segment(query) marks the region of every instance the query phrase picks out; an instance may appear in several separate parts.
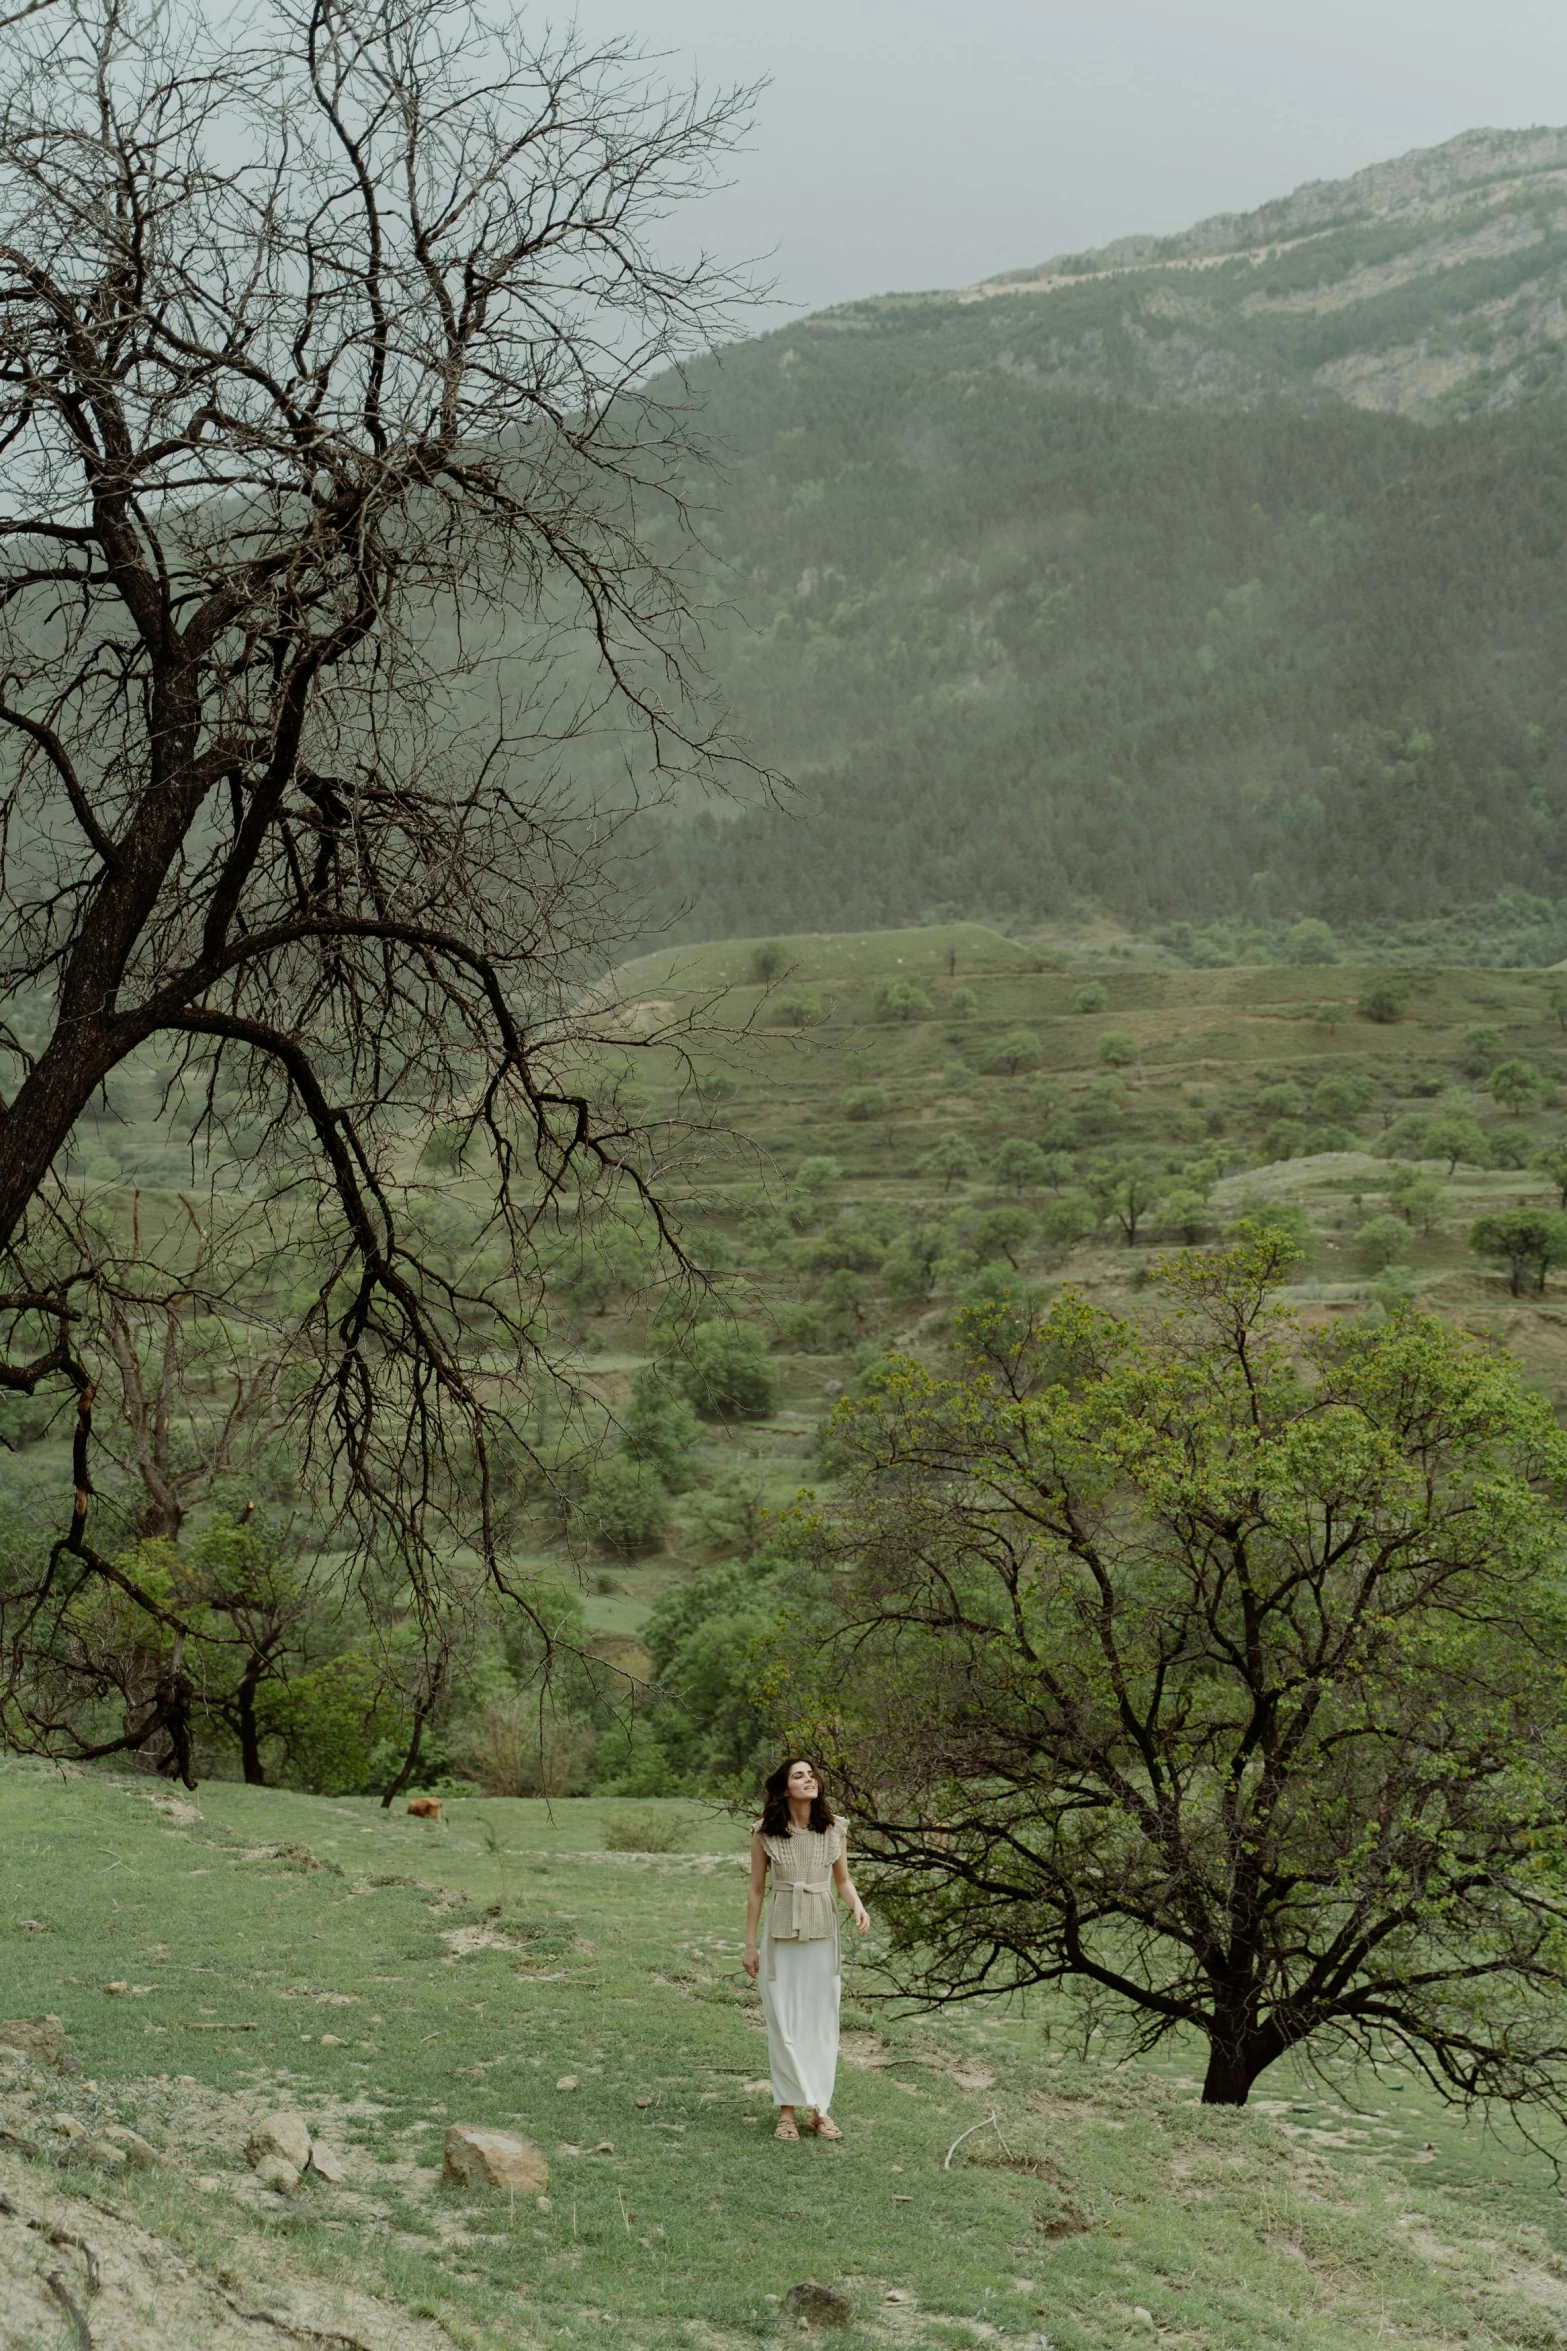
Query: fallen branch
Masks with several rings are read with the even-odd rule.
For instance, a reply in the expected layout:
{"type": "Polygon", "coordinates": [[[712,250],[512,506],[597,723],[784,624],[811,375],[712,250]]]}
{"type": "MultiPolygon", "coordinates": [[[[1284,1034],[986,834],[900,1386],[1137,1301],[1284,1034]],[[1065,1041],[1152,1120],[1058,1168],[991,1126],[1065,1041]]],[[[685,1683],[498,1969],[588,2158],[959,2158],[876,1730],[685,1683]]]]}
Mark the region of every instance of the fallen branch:
{"type": "Polygon", "coordinates": [[[990,2125],[997,2126],[997,2135],[1004,2154],[1011,2160],[1009,2149],[999,2127],[998,2111],[993,2110],[988,2116],[959,2135],[949,2147],[942,2168],[949,2169],[953,2155],[958,2147],[968,2138],[990,2125]]]}

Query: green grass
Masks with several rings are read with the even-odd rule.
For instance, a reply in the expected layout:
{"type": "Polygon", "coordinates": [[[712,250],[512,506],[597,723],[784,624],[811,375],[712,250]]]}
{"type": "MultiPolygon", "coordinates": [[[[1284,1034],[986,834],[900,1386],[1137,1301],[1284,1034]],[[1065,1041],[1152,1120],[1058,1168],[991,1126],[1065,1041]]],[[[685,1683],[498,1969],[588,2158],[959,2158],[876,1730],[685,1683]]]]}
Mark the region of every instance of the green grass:
{"type": "MultiPolygon", "coordinates": [[[[0,1825],[10,1870],[0,1946],[8,2010],[62,2014],[85,2074],[45,2084],[41,2102],[101,2125],[111,2110],[176,2152],[176,2169],[102,2180],[50,2169],[48,2184],[133,2214],[194,2261],[263,2297],[308,2278],[361,2288],[439,2318],[459,2345],[496,2346],[618,2333],[643,2346],[771,2337],[788,2287],[812,2275],[851,2294],[857,2340],[959,2347],[994,2339],[1079,2351],[1154,2339],[1205,2350],[1566,2341],[1552,2314],[1567,2236],[1545,2164],[1514,2140],[1485,2141],[1393,2074],[1360,2084],[1282,2073],[1244,2115],[1202,2110],[1182,2058],[1125,2068],[1050,2035],[1051,2011],[974,2011],[938,2023],[872,2014],[862,1961],[847,1988],[851,2054],[839,2084],[844,2147],[775,2145],[755,1997],[739,1975],[744,1827],[695,1804],[677,1808],[690,1851],[648,1856],[605,1852],[605,1825],[644,1804],[456,1802],[446,1828],[427,1828],[367,1804],[206,1785],[194,1821],[166,1817],[156,1783],[11,1765],[0,1771],[0,1825]],[[354,2186],[245,2202],[244,2139],[252,2115],[294,2104],[350,2148],[354,2186]],[[441,2186],[435,2172],[451,2119],[524,2129],[542,2141],[553,2168],[549,2211],[441,2186]],[[454,1959],[442,1938],[496,1904],[510,1943],[454,1959]],[[151,1988],[110,1997],[108,1980],[151,1988]]],[[[43,2167],[6,2151],[0,2169],[19,2200],[43,2192],[43,2167]]],[[[4,2123],[38,2140],[41,2116],[10,2099],[4,2123]]]]}

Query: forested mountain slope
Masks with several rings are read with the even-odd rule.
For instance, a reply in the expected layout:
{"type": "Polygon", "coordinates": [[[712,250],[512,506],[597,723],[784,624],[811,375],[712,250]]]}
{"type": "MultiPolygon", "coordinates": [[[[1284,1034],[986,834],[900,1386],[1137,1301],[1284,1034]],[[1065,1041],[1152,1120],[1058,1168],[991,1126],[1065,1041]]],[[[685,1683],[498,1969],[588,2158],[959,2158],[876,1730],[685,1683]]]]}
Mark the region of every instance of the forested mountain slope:
{"type": "Polygon", "coordinates": [[[1567,415],[1558,397],[1567,269],[1567,133],[1483,134],[1139,253],[1082,257],[1074,284],[1053,263],[1021,289],[877,301],[825,314],[732,350],[696,375],[725,475],[707,517],[730,617],[710,651],[743,737],[797,786],[789,809],[700,818],[659,837],[651,868],[656,912],[692,935],[910,921],[948,912],[1026,921],[1092,895],[1133,919],[1312,912],[1336,921],[1430,914],[1510,886],[1566,894],[1567,415]],[[1504,279],[1540,360],[1491,376],[1465,412],[1409,401],[1410,415],[1368,414],[1365,370],[1335,392],[1322,367],[1467,334],[1504,279]],[[1210,311],[1206,342],[1161,307],[1177,282],[1210,311]]]}

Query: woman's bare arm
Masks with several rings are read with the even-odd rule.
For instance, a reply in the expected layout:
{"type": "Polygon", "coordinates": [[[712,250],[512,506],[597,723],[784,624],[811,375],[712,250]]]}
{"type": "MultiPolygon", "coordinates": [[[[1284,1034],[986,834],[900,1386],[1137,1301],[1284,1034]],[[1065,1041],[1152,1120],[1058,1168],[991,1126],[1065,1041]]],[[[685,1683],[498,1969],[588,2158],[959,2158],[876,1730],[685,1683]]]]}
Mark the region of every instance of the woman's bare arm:
{"type": "Polygon", "coordinates": [[[838,1895],[850,1904],[858,1932],[863,1935],[870,1931],[870,1922],[868,1914],[850,1877],[845,1851],[833,1864],[834,1880],[838,1895]]]}
{"type": "Polygon", "coordinates": [[[759,1832],[752,1832],[750,1853],[750,1874],[747,1902],[745,1940],[742,1962],[745,1971],[754,1981],[759,1971],[758,1932],[765,1890],[768,1859],[764,1842],[759,1832]]]}

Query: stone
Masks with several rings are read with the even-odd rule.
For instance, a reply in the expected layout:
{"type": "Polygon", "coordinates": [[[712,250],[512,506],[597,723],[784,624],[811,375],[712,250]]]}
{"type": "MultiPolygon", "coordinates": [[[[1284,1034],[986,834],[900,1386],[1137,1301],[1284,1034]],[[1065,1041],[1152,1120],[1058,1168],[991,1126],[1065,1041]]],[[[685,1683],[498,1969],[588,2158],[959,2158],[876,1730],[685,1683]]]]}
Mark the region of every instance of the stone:
{"type": "Polygon", "coordinates": [[[645,2110],[653,2106],[654,2100],[650,2097],[639,2097],[634,2101],[638,2109],[645,2110]]]}
{"type": "Polygon", "coordinates": [[[63,2052],[65,2032],[62,2020],[56,2015],[47,2014],[29,2018],[0,2021],[0,2043],[29,2057],[39,2064],[59,2066],[63,2052]]]}
{"type": "Polygon", "coordinates": [[[114,1996],[128,1995],[130,1991],[129,1981],[121,1979],[108,1982],[101,1987],[105,1995],[114,1996]]]}
{"type": "Polygon", "coordinates": [[[91,2138],[83,2141],[80,2146],[80,2154],[101,2169],[112,2172],[123,2171],[127,2168],[127,2155],[122,2149],[103,2138],[91,2138]]]}
{"type": "Polygon", "coordinates": [[[807,2327],[844,2326],[853,2323],[854,2307],[849,2296],[808,2280],[790,2289],[784,2298],[784,2310],[807,2327]]]}
{"type": "Polygon", "coordinates": [[[102,2137],[121,2150],[129,2162],[138,2168],[153,2169],[164,2165],[165,2159],[155,2147],[135,2130],[119,2123],[105,2127],[102,2137]]]}
{"type": "Polygon", "coordinates": [[[255,2169],[269,2158],[279,2158],[291,2167],[296,2176],[308,2166],[311,2150],[310,2133],[303,2117],[296,2112],[278,2111],[263,2117],[253,2129],[247,2146],[247,2159],[255,2169]]]}
{"type": "Polygon", "coordinates": [[[280,2195],[292,2195],[298,2192],[301,2177],[295,2166],[280,2156],[272,2155],[264,2158],[255,2165],[255,2178],[260,2185],[280,2195]]]}
{"type": "Polygon", "coordinates": [[[343,2185],[347,2183],[348,2174],[342,2153],[318,2138],[311,2146],[309,2167],[312,2174],[331,2185],[343,2185]]]}
{"type": "Polygon", "coordinates": [[[558,2078],[555,2085],[557,2091],[567,2092],[576,2090],[579,2085],[578,2078],[570,2075],[566,2075],[558,2078]]]}
{"type": "Polygon", "coordinates": [[[540,2195],[535,2198],[536,2207],[542,2214],[549,2215],[553,2210],[553,2201],[548,2195],[540,2195]]]}
{"type": "Polygon", "coordinates": [[[84,2140],[87,2135],[85,2127],[78,2118],[66,2111],[55,2115],[50,2126],[61,2136],[71,2141],[84,2140]]]}
{"type": "Polygon", "coordinates": [[[549,2166],[543,2150],[534,2140],[523,2135],[454,2123],[446,2133],[444,2157],[445,2177],[459,2184],[495,2187],[533,2196],[546,2192],[549,2186],[549,2166]]]}
{"type": "Polygon", "coordinates": [[[319,2046],[324,2047],[341,2047],[346,2045],[343,2038],[331,2033],[324,2033],[319,2036],[319,2046]]]}

